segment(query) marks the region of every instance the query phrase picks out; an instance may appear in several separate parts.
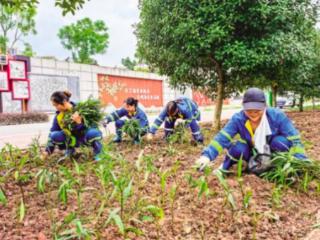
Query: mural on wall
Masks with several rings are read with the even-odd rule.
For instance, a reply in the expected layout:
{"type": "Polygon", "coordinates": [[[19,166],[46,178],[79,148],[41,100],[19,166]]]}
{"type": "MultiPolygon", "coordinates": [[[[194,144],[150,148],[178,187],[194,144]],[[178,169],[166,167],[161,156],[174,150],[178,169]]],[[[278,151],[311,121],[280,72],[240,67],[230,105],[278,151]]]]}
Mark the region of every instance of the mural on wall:
{"type": "Polygon", "coordinates": [[[52,75],[32,74],[29,76],[30,80],[31,98],[28,105],[30,111],[55,111],[51,104],[50,99],[51,94],[55,91],[60,91],[69,90],[72,94],[71,100],[76,102],[79,101],[80,90],[79,89],[79,78],[77,77],[60,76],[52,75]]]}
{"type": "MultiPolygon", "coordinates": [[[[200,106],[208,106],[213,105],[216,103],[208,97],[202,93],[198,91],[194,90],[192,92],[192,99],[200,106]]],[[[228,105],[229,103],[229,99],[224,99],[223,104],[228,105]]]]}
{"type": "Polygon", "coordinates": [[[154,106],[157,107],[161,107],[163,103],[163,85],[162,81],[156,80],[130,77],[114,76],[110,75],[98,74],[99,97],[103,105],[105,106],[111,103],[116,107],[120,107],[125,99],[129,97],[133,97],[139,100],[139,101],[143,106],[148,107],[154,106]]]}
{"type": "Polygon", "coordinates": [[[193,90],[192,95],[193,100],[200,106],[205,106],[212,105],[214,104],[212,100],[205,95],[198,91],[193,90]]]}

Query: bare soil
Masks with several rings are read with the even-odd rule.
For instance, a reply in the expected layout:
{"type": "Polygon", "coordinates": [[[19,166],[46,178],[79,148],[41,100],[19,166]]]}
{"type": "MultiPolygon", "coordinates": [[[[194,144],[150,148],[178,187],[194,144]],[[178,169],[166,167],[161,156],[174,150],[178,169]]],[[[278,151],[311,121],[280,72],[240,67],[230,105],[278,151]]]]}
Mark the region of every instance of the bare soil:
{"type": "MultiPolygon", "coordinates": [[[[275,184],[266,181],[254,175],[249,174],[243,175],[243,183],[245,191],[252,191],[252,197],[248,208],[244,208],[242,203],[243,198],[237,177],[233,174],[228,176],[227,180],[237,204],[237,209],[233,210],[226,200],[225,192],[214,175],[208,175],[207,182],[211,192],[208,197],[202,196],[198,197],[199,188],[192,188],[188,182],[188,175],[197,181],[203,174],[196,172],[192,166],[201,153],[203,146],[192,146],[188,143],[174,145],[170,147],[162,139],[160,132],[151,144],[144,143],[140,146],[133,145],[128,141],[113,147],[114,153],[121,154],[128,163],[126,169],[133,174],[133,192],[126,203],[124,221],[126,226],[132,226],[141,230],[141,235],[130,232],[126,235],[126,239],[219,239],[223,240],[244,239],[261,239],[284,240],[303,239],[314,229],[313,225],[317,224],[317,215],[320,210],[320,194],[314,185],[307,193],[298,191],[294,188],[283,189],[277,192],[275,184]],[[150,174],[145,184],[141,184],[144,173],[139,174],[135,167],[138,156],[143,149],[143,155],[152,157],[154,165],[161,172],[170,171],[165,187],[165,193],[161,191],[160,176],[155,172],[150,174]],[[145,203],[155,205],[164,208],[164,219],[150,222],[141,220],[142,211],[137,211],[140,205],[145,203]],[[173,204],[170,200],[169,193],[173,186],[178,187],[173,204]]],[[[99,180],[95,174],[95,169],[100,166],[80,157],[76,160],[87,170],[81,178],[85,187],[82,196],[82,206],[79,210],[75,193],[70,193],[67,205],[58,201],[57,194],[59,186],[54,184],[48,186],[44,193],[39,193],[36,186],[37,181],[34,175],[44,166],[33,167],[31,163],[26,165],[24,172],[30,174],[31,178],[21,186],[15,181],[13,172],[1,185],[8,199],[7,205],[0,205],[0,239],[17,240],[54,239],[54,234],[62,231],[64,218],[71,212],[75,212],[85,228],[90,229],[96,233],[91,239],[125,239],[120,233],[115,224],[104,225],[111,209],[119,207],[119,203],[114,199],[110,199],[101,217],[97,219],[98,210],[101,203],[102,189],[99,180]],[[24,194],[26,213],[23,221],[19,221],[19,207],[22,195],[21,188],[24,194]]],[[[320,111],[303,113],[293,112],[287,113],[302,135],[308,156],[313,159],[319,159],[320,145],[320,111]]],[[[207,144],[210,140],[212,133],[209,125],[203,125],[207,144]]],[[[62,166],[74,168],[72,161],[67,161],[58,166],[51,166],[51,170],[55,171],[62,166]]],[[[218,166],[222,161],[224,156],[220,156],[214,166],[218,166]]],[[[117,164],[115,172],[122,172],[121,164],[117,164]]],[[[2,177],[7,172],[0,167],[2,177]]],[[[50,162],[43,164],[48,167],[50,162]]]]}

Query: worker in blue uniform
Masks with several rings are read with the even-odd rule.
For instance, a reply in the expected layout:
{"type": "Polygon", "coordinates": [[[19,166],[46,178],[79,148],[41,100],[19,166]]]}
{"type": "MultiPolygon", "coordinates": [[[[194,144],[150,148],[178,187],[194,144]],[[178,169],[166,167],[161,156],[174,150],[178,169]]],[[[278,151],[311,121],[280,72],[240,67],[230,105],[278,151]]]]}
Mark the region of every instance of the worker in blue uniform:
{"type": "Polygon", "coordinates": [[[124,106],[119,109],[107,115],[103,123],[105,126],[111,122],[115,122],[116,130],[116,135],[114,139],[113,138],[113,142],[120,143],[122,140],[123,126],[125,125],[126,121],[135,120],[139,122],[140,129],[140,133],[137,137],[136,135],[133,140],[135,144],[136,144],[140,143],[141,137],[145,135],[148,132],[149,128],[149,124],[148,119],[146,114],[138,105],[138,100],[134,98],[130,97],[124,101],[124,106]],[[121,119],[125,117],[128,119],[121,119]]]}
{"type": "Polygon", "coordinates": [[[70,101],[71,93],[67,91],[58,91],[51,94],[51,99],[52,105],[57,109],[56,114],[53,121],[53,124],[50,130],[48,141],[46,148],[46,155],[49,155],[54,152],[56,145],[61,150],[65,150],[65,154],[64,158],[72,156],[75,150],[75,148],[81,145],[88,145],[92,147],[94,152],[94,158],[97,162],[101,159],[102,143],[102,134],[97,126],[91,126],[87,128],[83,123],[82,118],[77,112],[72,115],[72,120],[76,123],[74,127],[71,131],[64,126],[63,119],[66,112],[71,111],[75,104],[75,103],[70,101]]]}
{"type": "Polygon", "coordinates": [[[152,140],[153,136],[163,123],[164,121],[164,130],[166,140],[174,131],[174,127],[177,119],[181,119],[185,120],[186,127],[190,127],[192,134],[194,140],[199,143],[203,143],[203,136],[200,130],[200,125],[199,127],[198,121],[200,121],[200,112],[196,103],[190,99],[186,97],[182,97],[172,101],[168,102],[164,109],[161,112],[152,125],[151,125],[149,134],[147,135],[148,140],[152,140]]]}
{"type": "Polygon", "coordinates": [[[266,149],[269,149],[269,153],[280,152],[289,152],[299,159],[306,159],[305,152],[299,133],[291,121],[282,110],[274,108],[267,107],[264,92],[257,88],[250,88],[245,93],[243,99],[243,110],[233,115],[233,116],[222,130],[214,137],[209,146],[204,149],[200,158],[195,162],[199,170],[203,170],[210,162],[215,160],[218,155],[225,149],[228,150],[223,163],[219,169],[227,170],[240,159],[242,159],[250,163],[253,155],[260,154],[262,157],[265,153],[266,149]]]}

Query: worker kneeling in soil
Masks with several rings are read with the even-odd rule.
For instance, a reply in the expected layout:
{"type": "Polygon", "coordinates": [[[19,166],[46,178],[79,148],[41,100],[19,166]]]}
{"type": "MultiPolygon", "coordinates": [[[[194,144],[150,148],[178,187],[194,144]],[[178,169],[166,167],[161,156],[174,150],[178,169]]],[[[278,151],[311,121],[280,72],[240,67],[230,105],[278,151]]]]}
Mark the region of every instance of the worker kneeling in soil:
{"type": "Polygon", "coordinates": [[[164,126],[165,136],[166,140],[174,131],[175,123],[177,119],[181,119],[185,120],[185,127],[190,127],[192,134],[193,138],[196,142],[203,143],[203,136],[200,130],[199,125],[197,121],[200,121],[200,112],[196,103],[188,98],[182,97],[172,101],[168,102],[166,106],[159,115],[151,126],[150,131],[147,137],[148,140],[152,140],[153,136],[159,128],[164,121],[164,126]]]}
{"type": "Polygon", "coordinates": [[[49,154],[53,153],[56,145],[61,150],[66,150],[64,158],[59,160],[69,157],[75,152],[75,147],[79,147],[81,145],[87,145],[92,146],[94,153],[94,158],[96,161],[100,160],[100,154],[102,150],[102,135],[101,131],[96,127],[98,126],[85,127],[82,117],[76,112],[71,116],[72,121],[75,123],[70,131],[65,125],[64,120],[64,115],[68,112],[72,111],[72,109],[76,104],[70,101],[71,93],[66,91],[58,91],[51,94],[51,99],[52,105],[57,109],[56,115],[54,118],[52,128],[51,126],[48,142],[46,148],[46,153],[49,154]]]}
{"type": "Polygon", "coordinates": [[[214,161],[217,156],[226,148],[229,149],[223,163],[218,169],[227,170],[240,159],[248,161],[249,171],[260,174],[270,168],[272,152],[284,152],[289,151],[296,157],[300,159],[305,159],[304,148],[301,142],[299,132],[293,125],[291,121],[281,110],[273,108],[267,107],[264,92],[257,88],[250,88],[245,93],[243,99],[243,110],[235,114],[222,130],[216,135],[208,147],[204,149],[200,158],[195,162],[199,170],[203,170],[210,161],[214,161]],[[240,138],[235,143],[231,141],[237,134],[240,138]]]}
{"type": "Polygon", "coordinates": [[[119,143],[122,141],[122,137],[123,129],[124,126],[128,120],[124,120],[120,118],[124,117],[128,117],[129,121],[134,120],[138,121],[138,126],[136,126],[140,128],[139,131],[133,129],[131,132],[132,132],[131,137],[132,137],[135,144],[136,144],[140,143],[141,137],[145,135],[148,132],[149,128],[149,124],[147,116],[143,110],[138,106],[138,100],[131,97],[128,97],[124,102],[124,103],[123,107],[111,113],[111,114],[107,115],[103,123],[105,127],[111,122],[115,121],[116,131],[116,136],[113,140],[113,142],[119,143]]]}

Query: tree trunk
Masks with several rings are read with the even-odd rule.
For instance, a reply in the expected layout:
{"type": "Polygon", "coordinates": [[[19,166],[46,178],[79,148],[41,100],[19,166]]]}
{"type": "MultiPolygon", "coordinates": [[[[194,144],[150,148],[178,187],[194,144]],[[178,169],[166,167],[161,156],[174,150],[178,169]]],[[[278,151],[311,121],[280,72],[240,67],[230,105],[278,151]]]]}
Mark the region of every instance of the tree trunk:
{"type": "Polygon", "coordinates": [[[303,112],[304,109],[303,108],[304,97],[302,93],[300,96],[299,107],[299,111],[302,112],[303,112]]]}
{"type": "Polygon", "coordinates": [[[294,93],[292,106],[294,108],[296,105],[296,95],[294,93]]]}
{"type": "Polygon", "coordinates": [[[312,100],[313,111],[315,111],[316,106],[315,105],[315,97],[313,95],[312,100]]]}
{"type": "Polygon", "coordinates": [[[219,66],[218,74],[217,93],[217,97],[215,102],[215,106],[213,123],[212,128],[213,126],[214,131],[216,131],[220,130],[221,126],[221,122],[220,124],[221,118],[222,108],[223,104],[224,94],[224,88],[225,86],[224,81],[224,77],[222,71],[222,70],[219,66]]]}
{"type": "Polygon", "coordinates": [[[276,107],[277,105],[277,86],[276,84],[272,84],[271,89],[272,87],[272,107],[276,107]]]}

